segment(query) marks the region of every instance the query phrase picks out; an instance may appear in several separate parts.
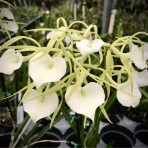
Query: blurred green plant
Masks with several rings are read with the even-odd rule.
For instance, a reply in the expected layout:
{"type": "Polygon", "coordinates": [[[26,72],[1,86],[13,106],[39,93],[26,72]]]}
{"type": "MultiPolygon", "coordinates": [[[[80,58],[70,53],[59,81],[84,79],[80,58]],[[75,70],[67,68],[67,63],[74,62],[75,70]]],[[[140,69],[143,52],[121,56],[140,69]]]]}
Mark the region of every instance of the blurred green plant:
{"type": "Polygon", "coordinates": [[[115,36],[120,36],[131,35],[137,32],[138,31],[143,31],[147,32],[148,30],[148,18],[147,20],[148,12],[148,6],[146,1],[144,0],[139,0],[129,1],[125,0],[127,1],[118,1],[117,15],[116,16],[114,30],[113,34],[117,35],[115,36]]]}
{"type": "Polygon", "coordinates": [[[27,23],[30,19],[32,19],[38,15],[39,15],[40,11],[39,12],[39,7],[35,6],[36,5],[32,5],[30,6],[26,6],[28,7],[22,6],[16,6],[15,9],[12,10],[13,13],[17,22],[27,23]]]}

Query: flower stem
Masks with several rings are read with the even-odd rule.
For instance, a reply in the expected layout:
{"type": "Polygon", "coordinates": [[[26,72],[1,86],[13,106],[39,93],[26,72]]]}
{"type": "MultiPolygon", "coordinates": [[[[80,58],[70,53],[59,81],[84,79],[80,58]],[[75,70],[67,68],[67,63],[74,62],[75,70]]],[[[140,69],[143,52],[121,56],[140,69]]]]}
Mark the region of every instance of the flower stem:
{"type": "MultiPolygon", "coordinates": [[[[99,137],[98,130],[99,132],[99,127],[101,119],[103,116],[102,112],[100,115],[100,108],[97,108],[96,113],[95,119],[94,132],[92,137],[90,138],[87,146],[90,147],[96,147],[98,142],[99,137]]],[[[105,110],[107,111],[112,105],[116,99],[116,92],[115,90],[109,99],[105,106],[105,110]]]]}

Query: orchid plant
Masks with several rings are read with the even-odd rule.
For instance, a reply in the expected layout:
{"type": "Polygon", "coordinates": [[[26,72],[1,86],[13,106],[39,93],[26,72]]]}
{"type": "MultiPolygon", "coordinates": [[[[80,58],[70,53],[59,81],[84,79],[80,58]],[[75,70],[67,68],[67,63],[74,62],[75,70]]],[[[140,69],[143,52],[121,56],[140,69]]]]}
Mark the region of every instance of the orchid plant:
{"type": "Polygon", "coordinates": [[[28,85],[23,88],[19,91],[13,94],[14,95],[20,92],[23,92],[23,96],[20,104],[23,104],[24,110],[35,123],[41,119],[47,117],[51,120],[51,127],[58,114],[63,107],[74,112],[82,116],[82,124],[81,129],[84,130],[87,120],[90,120],[95,128],[91,137],[92,126],[85,139],[81,136],[82,139],[81,146],[96,146],[97,142],[94,140],[94,136],[97,140],[99,120],[102,114],[111,122],[106,112],[106,105],[110,106],[116,98],[123,106],[130,107],[136,107],[140,102],[142,95],[140,88],[148,85],[147,75],[148,76],[147,64],[148,56],[148,43],[141,40],[138,36],[143,35],[148,36],[148,34],[144,32],[139,32],[131,36],[127,36],[118,38],[112,43],[105,43],[98,34],[97,26],[93,25],[88,25],[81,21],[75,21],[68,25],[64,18],[57,18],[57,28],[41,28],[30,30],[28,30],[34,32],[41,31],[45,31],[48,33],[46,38],[48,42],[45,46],[41,47],[37,40],[33,38],[25,36],[17,36],[12,38],[3,44],[0,48],[2,54],[0,58],[0,72],[5,74],[10,75],[16,70],[20,69],[23,63],[28,63],[28,85]],[[23,45],[15,45],[20,40],[28,40],[31,44],[23,45]],[[77,28],[77,25],[82,26],[82,28],[77,28]]]}

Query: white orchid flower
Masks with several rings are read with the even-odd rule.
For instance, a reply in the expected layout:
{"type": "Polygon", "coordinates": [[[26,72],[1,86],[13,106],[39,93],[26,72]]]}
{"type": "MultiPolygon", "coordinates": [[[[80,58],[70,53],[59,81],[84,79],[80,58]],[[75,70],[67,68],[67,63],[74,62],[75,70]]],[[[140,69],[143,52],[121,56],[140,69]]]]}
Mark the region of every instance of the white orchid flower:
{"type": "Polygon", "coordinates": [[[121,84],[120,85],[120,89],[122,90],[117,90],[117,98],[118,100],[123,106],[130,107],[130,106],[135,107],[140,103],[141,96],[142,96],[140,91],[138,87],[138,83],[137,85],[136,81],[133,81],[133,88],[131,85],[131,81],[129,80],[121,84]]]}
{"type": "Polygon", "coordinates": [[[16,33],[18,29],[18,25],[17,24],[14,20],[14,17],[11,11],[10,10],[6,8],[2,8],[0,14],[1,17],[6,17],[6,18],[11,20],[12,21],[7,21],[3,20],[1,21],[2,29],[11,31],[16,33]]]}
{"type": "Polygon", "coordinates": [[[102,46],[103,46],[104,42],[100,39],[96,39],[92,41],[91,41],[88,39],[85,39],[81,40],[82,41],[76,43],[76,47],[77,47],[81,54],[82,55],[86,55],[94,53],[99,51],[102,46]]]}
{"type": "Polygon", "coordinates": [[[17,26],[16,22],[11,21],[9,22],[3,23],[3,27],[7,30],[11,31],[15,33],[18,31],[18,24],[17,26]]]}
{"type": "Polygon", "coordinates": [[[34,82],[36,87],[38,88],[43,84],[49,82],[54,82],[58,81],[65,75],[66,71],[66,62],[64,58],[60,57],[56,57],[52,58],[49,54],[47,54],[43,56],[42,54],[45,54],[42,52],[40,52],[34,56],[29,62],[29,74],[31,78],[32,78],[34,82]]]}
{"type": "Polygon", "coordinates": [[[9,9],[5,8],[2,8],[1,11],[0,16],[5,17],[9,19],[13,19],[14,21],[14,17],[12,13],[9,9]]]}
{"type": "Polygon", "coordinates": [[[81,40],[83,38],[75,33],[72,33],[71,36],[71,38],[68,36],[68,34],[65,38],[65,41],[68,46],[71,42],[71,39],[72,38],[72,40],[81,40]]]}
{"type": "Polygon", "coordinates": [[[7,50],[3,53],[3,54],[0,59],[0,72],[6,74],[12,74],[13,72],[21,67],[23,61],[23,57],[21,53],[17,52],[16,54],[14,49],[9,49],[7,50]]]}
{"type": "Polygon", "coordinates": [[[145,43],[143,47],[144,51],[144,56],[142,56],[142,47],[139,48],[137,45],[133,45],[132,47],[132,51],[130,52],[130,56],[134,63],[139,69],[143,69],[147,67],[148,67],[147,63],[148,57],[148,43],[145,43]]]}
{"type": "Polygon", "coordinates": [[[47,95],[43,95],[35,90],[33,89],[32,89],[29,94],[25,97],[24,96],[23,103],[24,111],[27,112],[33,121],[36,122],[40,119],[51,115],[56,109],[58,105],[58,97],[56,93],[49,94],[47,95]]]}
{"type": "Polygon", "coordinates": [[[47,34],[46,39],[57,39],[64,33],[62,32],[66,30],[67,29],[63,26],[58,29],[62,31],[52,31],[47,34]]]}
{"type": "Polygon", "coordinates": [[[139,87],[141,87],[148,86],[148,70],[146,69],[141,72],[135,71],[134,72],[134,78],[136,81],[139,87]]]}
{"type": "Polygon", "coordinates": [[[91,82],[86,85],[87,86],[82,87],[78,87],[72,95],[68,98],[70,92],[73,86],[74,85],[72,85],[67,88],[65,96],[67,105],[75,112],[86,116],[92,120],[94,123],[95,110],[96,112],[97,107],[104,103],[105,98],[105,94],[103,89],[100,84],[93,82],[91,82]]]}

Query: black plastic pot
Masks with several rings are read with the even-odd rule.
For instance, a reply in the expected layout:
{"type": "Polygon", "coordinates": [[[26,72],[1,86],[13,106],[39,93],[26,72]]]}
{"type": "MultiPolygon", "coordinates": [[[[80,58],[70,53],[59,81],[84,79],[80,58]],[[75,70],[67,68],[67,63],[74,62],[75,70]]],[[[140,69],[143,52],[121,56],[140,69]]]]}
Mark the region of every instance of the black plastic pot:
{"type": "Polygon", "coordinates": [[[0,147],[4,148],[8,148],[10,143],[11,137],[11,133],[2,133],[4,134],[0,134],[0,147]]]}
{"type": "Polygon", "coordinates": [[[134,133],[135,137],[136,138],[144,144],[148,146],[148,126],[146,126],[142,124],[138,125],[135,127],[134,133]]]}
{"type": "Polygon", "coordinates": [[[37,148],[42,147],[50,147],[55,148],[59,147],[61,143],[60,144],[60,140],[62,140],[62,135],[60,131],[56,128],[52,128],[52,129],[45,133],[40,139],[41,140],[35,141],[36,137],[37,139],[38,133],[33,136],[30,140],[28,146],[28,148],[35,147],[39,147],[37,148]],[[43,140],[48,140],[44,142],[38,142],[43,140]]]}
{"type": "Polygon", "coordinates": [[[140,118],[139,111],[136,109],[138,108],[134,108],[128,107],[129,108],[125,107],[122,106],[123,110],[123,113],[128,119],[138,123],[141,123],[143,119],[142,118],[141,116],[140,118]]]}
{"type": "Polygon", "coordinates": [[[10,125],[0,124],[0,134],[4,133],[8,133],[12,131],[13,130],[13,126],[10,125]]]}
{"type": "Polygon", "coordinates": [[[132,147],[134,146],[136,141],[134,137],[134,134],[126,128],[122,126],[116,125],[109,125],[105,126],[105,127],[101,129],[100,136],[100,137],[106,145],[112,144],[111,145],[111,147],[132,147]]]}

